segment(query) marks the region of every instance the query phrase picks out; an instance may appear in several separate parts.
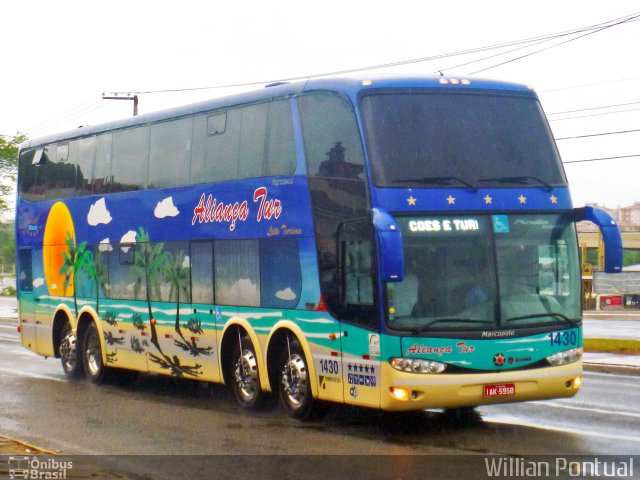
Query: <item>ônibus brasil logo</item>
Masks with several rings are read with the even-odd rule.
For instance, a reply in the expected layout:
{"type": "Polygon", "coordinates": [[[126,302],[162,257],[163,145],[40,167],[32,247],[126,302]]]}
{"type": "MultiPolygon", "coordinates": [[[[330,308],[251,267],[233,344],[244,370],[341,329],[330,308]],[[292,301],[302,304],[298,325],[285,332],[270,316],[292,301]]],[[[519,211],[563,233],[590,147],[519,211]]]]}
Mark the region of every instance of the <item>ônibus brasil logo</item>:
{"type": "Polygon", "coordinates": [[[502,367],[505,363],[505,357],[503,353],[498,353],[494,355],[493,360],[494,365],[498,367],[502,367]]]}

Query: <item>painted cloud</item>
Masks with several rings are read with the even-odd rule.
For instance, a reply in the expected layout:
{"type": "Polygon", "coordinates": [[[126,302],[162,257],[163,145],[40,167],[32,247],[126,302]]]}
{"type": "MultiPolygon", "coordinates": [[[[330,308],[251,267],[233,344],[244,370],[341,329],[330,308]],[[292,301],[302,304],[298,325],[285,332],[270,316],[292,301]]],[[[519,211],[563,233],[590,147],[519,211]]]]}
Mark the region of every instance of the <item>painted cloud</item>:
{"type": "Polygon", "coordinates": [[[113,247],[110,245],[110,241],[108,237],[101,241],[98,247],[98,250],[102,252],[106,252],[113,251],[113,247]]]}
{"type": "Polygon", "coordinates": [[[286,288],[286,289],[278,291],[275,294],[276,298],[277,298],[284,301],[292,301],[296,299],[297,297],[296,293],[289,287],[286,288]]]}
{"type": "Polygon", "coordinates": [[[40,287],[40,286],[44,285],[45,281],[43,277],[42,279],[41,277],[33,280],[33,287],[36,288],[40,287]]]}
{"type": "MultiPolygon", "coordinates": [[[[124,235],[123,236],[120,241],[121,244],[135,244],[136,242],[136,232],[132,230],[130,230],[124,235]]],[[[127,253],[129,251],[130,247],[126,246],[122,246],[121,249],[123,253],[127,253]]]]}
{"type": "Polygon", "coordinates": [[[110,213],[107,209],[105,199],[101,198],[92,205],[91,206],[87,218],[88,223],[92,226],[96,226],[100,224],[108,224],[112,219],[110,213]]]}
{"type": "Polygon", "coordinates": [[[158,218],[172,217],[176,217],[179,213],[178,209],[174,206],[172,197],[168,197],[158,203],[154,211],[154,215],[158,218]]]}

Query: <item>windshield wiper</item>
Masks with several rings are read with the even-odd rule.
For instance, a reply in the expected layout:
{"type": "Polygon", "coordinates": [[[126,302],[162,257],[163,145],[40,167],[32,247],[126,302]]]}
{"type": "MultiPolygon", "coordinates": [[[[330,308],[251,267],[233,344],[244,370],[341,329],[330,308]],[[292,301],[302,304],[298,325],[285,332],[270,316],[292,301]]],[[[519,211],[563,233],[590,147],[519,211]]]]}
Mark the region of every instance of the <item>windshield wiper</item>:
{"type": "Polygon", "coordinates": [[[523,316],[510,318],[505,321],[509,322],[527,319],[531,319],[547,317],[555,317],[560,319],[573,326],[574,327],[578,327],[579,325],[577,321],[566,316],[560,313],[548,312],[549,313],[544,313],[527,315],[523,316]]]}
{"type": "Polygon", "coordinates": [[[394,180],[393,184],[394,183],[411,183],[424,184],[447,185],[452,185],[452,182],[456,182],[464,186],[469,189],[473,192],[477,192],[478,188],[472,184],[458,177],[450,176],[444,176],[442,177],[426,177],[394,180]]]}
{"type": "Polygon", "coordinates": [[[532,180],[540,184],[548,191],[552,191],[554,187],[550,184],[544,181],[537,177],[529,176],[513,176],[509,177],[500,177],[486,178],[478,179],[479,182],[486,182],[509,183],[513,183],[522,185],[529,184],[532,180]]]}
{"type": "Polygon", "coordinates": [[[435,324],[443,322],[456,323],[468,323],[483,324],[487,324],[488,322],[484,320],[471,319],[461,318],[438,318],[440,319],[435,319],[419,328],[411,330],[413,334],[417,334],[424,333],[430,327],[435,324]]]}

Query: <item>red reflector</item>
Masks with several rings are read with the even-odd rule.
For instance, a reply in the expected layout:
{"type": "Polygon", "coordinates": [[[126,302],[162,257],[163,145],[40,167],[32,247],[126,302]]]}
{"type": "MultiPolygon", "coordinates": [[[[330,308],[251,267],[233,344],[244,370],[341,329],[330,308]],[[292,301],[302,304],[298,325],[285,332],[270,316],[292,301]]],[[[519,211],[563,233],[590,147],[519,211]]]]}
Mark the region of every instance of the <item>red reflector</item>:
{"type": "Polygon", "coordinates": [[[167,339],[172,337],[172,335],[170,334],[165,334],[165,338],[167,338],[167,339]]]}
{"type": "Polygon", "coordinates": [[[316,307],[316,311],[327,311],[327,308],[323,298],[321,294],[318,304],[316,307]]]}
{"type": "Polygon", "coordinates": [[[121,334],[125,333],[125,330],[120,329],[117,331],[121,334]]]}
{"type": "Polygon", "coordinates": [[[20,333],[21,332],[21,328],[19,325],[17,328],[17,332],[20,333]]]}
{"type": "Polygon", "coordinates": [[[331,351],[331,356],[335,357],[339,356],[338,352],[334,351],[331,351]]]}

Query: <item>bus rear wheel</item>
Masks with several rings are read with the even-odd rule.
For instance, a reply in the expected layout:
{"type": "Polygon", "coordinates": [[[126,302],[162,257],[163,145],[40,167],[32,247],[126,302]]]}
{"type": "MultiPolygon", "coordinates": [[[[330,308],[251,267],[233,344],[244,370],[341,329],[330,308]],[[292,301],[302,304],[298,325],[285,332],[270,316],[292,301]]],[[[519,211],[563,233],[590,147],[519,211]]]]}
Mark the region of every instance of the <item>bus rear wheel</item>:
{"type": "Polygon", "coordinates": [[[77,346],[77,339],[72,330],[71,326],[67,321],[62,329],[59,351],[62,367],[66,377],[72,379],[79,379],[82,375],[82,357],[78,355],[77,346]]]}
{"type": "Polygon", "coordinates": [[[251,341],[245,334],[239,338],[234,347],[233,360],[230,373],[231,387],[238,405],[244,409],[258,409],[268,406],[269,402],[269,396],[267,392],[262,391],[256,351],[251,341]]]}
{"type": "Polygon", "coordinates": [[[94,323],[90,323],[88,326],[84,336],[83,346],[84,364],[85,375],[90,382],[97,385],[102,383],[105,377],[106,368],[103,362],[101,345],[99,333],[94,323]]]}
{"type": "Polygon", "coordinates": [[[312,393],[311,386],[311,379],[309,375],[308,363],[302,348],[297,338],[288,338],[281,356],[280,367],[280,379],[279,392],[281,403],[287,414],[294,418],[301,420],[307,420],[311,418],[314,411],[315,403],[312,393]]]}

